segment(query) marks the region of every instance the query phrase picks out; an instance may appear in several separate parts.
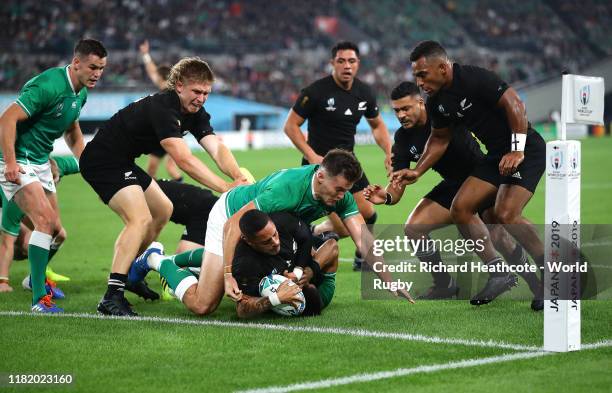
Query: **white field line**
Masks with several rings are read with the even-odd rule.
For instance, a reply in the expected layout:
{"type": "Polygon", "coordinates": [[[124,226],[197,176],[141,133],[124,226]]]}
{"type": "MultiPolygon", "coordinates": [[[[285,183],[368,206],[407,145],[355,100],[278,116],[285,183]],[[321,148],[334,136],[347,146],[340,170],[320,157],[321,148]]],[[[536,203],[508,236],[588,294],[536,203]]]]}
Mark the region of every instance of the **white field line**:
{"type": "MultiPolygon", "coordinates": [[[[278,393],[327,388],[358,383],[369,382],[423,373],[430,373],[445,370],[458,369],[498,363],[541,357],[556,354],[552,352],[533,351],[502,355],[476,359],[469,359],[439,364],[427,365],[423,365],[412,368],[400,368],[395,370],[356,374],[344,377],[326,379],[315,381],[298,383],[284,386],[273,386],[240,391],[235,393],[278,393]]],[[[593,349],[612,346],[612,340],[610,340],[589,344],[582,345],[582,349],[593,349]]]]}
{"type": "Polygon", "coordinates": [[[86,319],[121,320],[131,321],[206,326],[237,328],[245,328],[261,330],[294,332],[301,333],[315,333],[341,335],[355,337],[373,338],[421,342],[434,344],[457,345],[506,349],[518,351],[542,351],[540,347],[508,343],[489,340],[475,340],[429,336],[397,332],[374,331],[370,330],[326,327],[295,326],[260,323],[235,322],[214,320],[149,317],[142,316],[134,317],[112,317],[86,313],[65,313],[52,315],[46,314],[42,315],[21,311],[0,311],[0,316],[27,317],[73,318],[86,319]]]}

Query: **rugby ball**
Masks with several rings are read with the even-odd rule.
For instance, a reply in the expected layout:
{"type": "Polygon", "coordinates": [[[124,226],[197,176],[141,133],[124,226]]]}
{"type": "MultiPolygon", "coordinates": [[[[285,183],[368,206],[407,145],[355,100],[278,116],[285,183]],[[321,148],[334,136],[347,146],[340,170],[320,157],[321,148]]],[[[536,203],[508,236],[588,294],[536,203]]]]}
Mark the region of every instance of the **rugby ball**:
{"type": "MultiPolygon", "coordinates": [[[[267,297],[276,292],[281,283],[289,279],[281,275],[275,274],[270,274],[262,279],[259,284],[259,292],[261,297],[267,297]]],[[[301,303],[297,308],[290,304],[281,304],[272,307],[272,311],[283,316],[296,316],[302,314],[305,308],[305,298],[301,290],[298,295],[301,299],[301,303]]],[[[291,281],[289,285],[297,285],[291,281]]]]}

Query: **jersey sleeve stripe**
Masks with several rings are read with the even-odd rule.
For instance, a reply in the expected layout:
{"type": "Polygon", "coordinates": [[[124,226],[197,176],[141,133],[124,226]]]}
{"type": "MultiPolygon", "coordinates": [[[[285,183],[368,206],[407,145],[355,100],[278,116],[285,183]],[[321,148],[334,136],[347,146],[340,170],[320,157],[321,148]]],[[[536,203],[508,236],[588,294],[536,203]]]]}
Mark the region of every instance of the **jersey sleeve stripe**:
{"type": "Polygon", "coordinates": [[[359,214],[359,210],[354,210],[356,211],[352,211],[348,213],[344,214],[344,219],[345,219],[354,215],[359,214]]]}
{"type": "Polygon", "coordinates": [[[14,102],[17,104],[27,113],[28,117],[31,117],[32,115],[30,110],[18,99],[14,102]]]}

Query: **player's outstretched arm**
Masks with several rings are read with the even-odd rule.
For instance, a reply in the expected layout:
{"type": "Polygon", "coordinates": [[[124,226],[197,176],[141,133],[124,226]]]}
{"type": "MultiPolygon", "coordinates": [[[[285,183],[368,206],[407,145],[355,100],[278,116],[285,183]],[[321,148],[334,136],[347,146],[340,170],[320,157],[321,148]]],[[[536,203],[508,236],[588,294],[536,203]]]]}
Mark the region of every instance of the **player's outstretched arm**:
{"type": "Polygon", "coordinates": [[[510,129],[513,134],[511,140],[510,152],[503,156],[499,164],[499,170],[501,175],[508,176],[513,173],[524,159],[524,149],[527,136],[528,123],[525,106],[518,94],[513,88],[508,88],[500,98],[497,106],[503,109],[507,117],[510,129]]]}
{"type": "Polygon", "coordinates": [[[85,146],[82,131],[79,122],[75,120],[71,125],[69,129],[64,133],[64,138],[66,143],[76,158],[80,158],[82,152],[85,146]]]}
{"type": "MultiPolygon", "coordinates": [[[[348,218],[343,221],[349,232],[352,239],[360,253],[365,256],[365,261],[371,268],[375,262],[382,262],[384,265],[384,260],[382,256],[374,256],[372,250],[373,250],[374,238],[371,232],[367,228],[363,217],[359,214],[348,217],[348,218]]],[[[375,271],[379,278],[386,282],[392,282],[392,275],[384,269],[377,269],[375,271]]],[[[407,299],[411,303],[415,303],[410,294],[405,289],[401,289],[397,291],[391,291],[397,296],[401,296],[407,299]]]]}
{"type": "Polygon", "coordinates": [[[389,132],[387,127],[383,120],[380,114],[376,118],[370,119],[366,119],[370,125],[373,136],[378,146],[382,149],[385,154],[385,158],[384,163],[387,172],[391,172],[392,163],[391,154],[392,156],[391,146],[392,148],[391,142],[389,136],[389,132]]]}
{"type": "Polygon", "coordinates": [[[3,113],[0,117],[0,145],[5,163],[5,176],[7,180],[19,184],[19,173],[23,171],[16,162],[15,149],[16,134],[17,122],[27,120],[28,116],[27,114],[19,105],[12,103],[3,113]]]}
{"type": "Polygon", "coordinates": [[[237,161],[228,147],[215,135],[207,135],[199,141],[200,145],[204,148],[215,162],[218,168],[224,173],[235,180],[244,179],[246,182],[246,179],[240,170],[237,161]]]}
{"type": "Polygon", "coordinates": [[[308,144],[300,128],[300,126],[304,123],[305,119],[300,116],[292,109],[291,109],[285,122],[284,127],[284,131],[295,146],[304,156],[308,160],[310,164],[318,164],[322,162],[323,157],[315,153],[313,149],[308,144]]]}
{"type": "Polygon", "coordinates": [[[146,39],[139,47],[140,52],[142,56],[143,64],[144,62],[146,72],[150,79],[160,90],[165,88],[165,81],[160,77],[157,66],[150,56],[149,49],[149,44],[146,39]]]}
{"type": "Polygon", "coordinates": [[[401,199],[403,195],[405,188],[405,184],[398,187],[393,187],[391,182],[384,188],[377,184],[371,184],[366,187],[363,191],[364,197],[372,203],[378,205],[384,204],[389,205],[394,205],[398,203],[401,199]]]}
{"type": "Polygon", "coordinates": [[[203,163],[196,157],[192,153],[188,146],[182,138],[171,137],[163,139],[160,143],[161,145],[175,161],[179,167],[195,180],[207,187],[218,192],[224,192],[230,189],[232,185],[222,179],[214,173],[203,163]]]}

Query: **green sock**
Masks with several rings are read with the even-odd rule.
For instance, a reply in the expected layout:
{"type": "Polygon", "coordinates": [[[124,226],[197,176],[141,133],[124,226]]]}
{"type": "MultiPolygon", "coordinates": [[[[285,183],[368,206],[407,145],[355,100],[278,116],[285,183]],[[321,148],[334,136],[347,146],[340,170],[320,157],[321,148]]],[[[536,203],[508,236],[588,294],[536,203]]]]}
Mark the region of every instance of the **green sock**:
{"type": "Polygon", "coordinates": [[[204,248],[200,248],[181,253],[171,257],[172,261],[179,267],[201,267],[202,260],[204,253],[204,248]]]}
{"type": "Polygon", "coordinates": [[[197,284],[198,281],[195,275],[191,273],[188,269],[179,267],[170,259],[165,259],[160,263],[159,272],[163,286],[165,281],[169,287],[173,290],[178,298],[182,300],[184,294],[189,287],[194,284],[197,284]]]}
{"type": "Polygon", "coordinates": [[[49,250],[52,238],[50,235],[37,231],[33,231],[29,242],[28,251],[28,258],[30,263],[32,295],[32,304],[38,303],[39,299],[46,295],[45,285],[46,269],[49,256],[49,250]]]}

